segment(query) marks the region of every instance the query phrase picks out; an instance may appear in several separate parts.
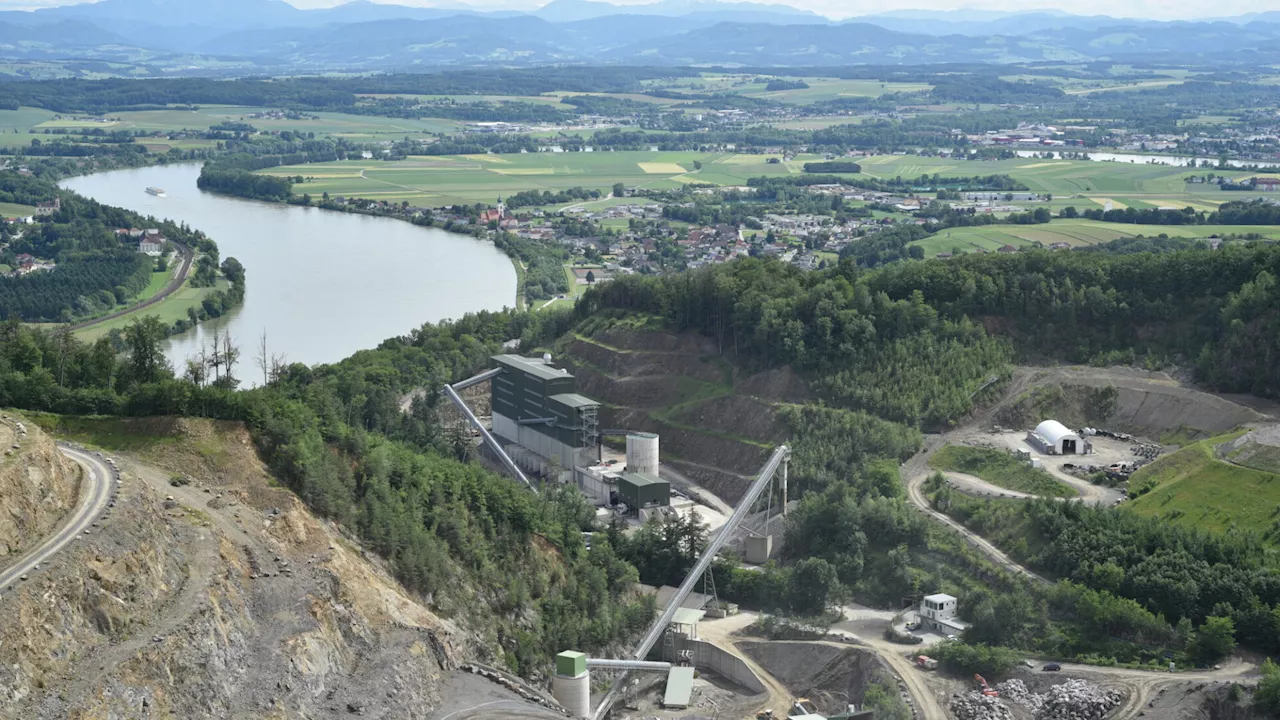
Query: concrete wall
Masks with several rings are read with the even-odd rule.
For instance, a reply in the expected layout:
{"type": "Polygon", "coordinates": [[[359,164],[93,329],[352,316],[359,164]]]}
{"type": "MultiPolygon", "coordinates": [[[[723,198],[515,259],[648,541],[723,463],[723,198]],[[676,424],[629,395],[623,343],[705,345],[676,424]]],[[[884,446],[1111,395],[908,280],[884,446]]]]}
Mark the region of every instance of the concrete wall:
{"type": "Polygon", "coordinates": [[[692,663],[695,668],[710,669],[740,685],[753,694],[763,693],[767,690],[764,685],[741,657],[704,641],[690,639],[684,633],[674,633],[676,653],[686,650],[693,650],[692,663]]]}

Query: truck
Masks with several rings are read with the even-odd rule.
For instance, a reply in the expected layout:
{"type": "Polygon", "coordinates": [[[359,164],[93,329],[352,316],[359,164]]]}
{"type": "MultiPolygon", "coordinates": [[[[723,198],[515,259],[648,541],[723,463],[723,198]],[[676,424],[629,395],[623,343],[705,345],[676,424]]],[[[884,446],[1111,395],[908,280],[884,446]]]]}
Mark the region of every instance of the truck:
{"type": "Polygon", "coordinates": [[[926,670],[935,670],[938,665],[938,661],[935,659],[924,655],[920,655],[915,658],[916,667],[926,670]]]}

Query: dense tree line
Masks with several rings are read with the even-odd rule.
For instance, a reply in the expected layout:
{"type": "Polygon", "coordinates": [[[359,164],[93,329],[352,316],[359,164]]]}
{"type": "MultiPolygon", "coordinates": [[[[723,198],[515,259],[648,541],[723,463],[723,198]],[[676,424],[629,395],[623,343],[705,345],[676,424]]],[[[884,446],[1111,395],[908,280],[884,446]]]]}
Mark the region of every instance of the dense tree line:
{"type": "Polygon", "coordinates": [[[505,201],[508,208],[514,209],[522,207],[563,204],[583,200],[598,199],[601,195],[601,191],[597,189],[585,189],[581,187],[574,187],[554,192],[547,190],[528,190],[515,193],[507,197],[505,201]]]}
{"type": "Polygon", "coordinates": [[[534,240],[519,237],[509,233],[498,233],[493,236],[495,246],[510,257],[515,258],[524,265],[522,290],[527,300],[548,299],[569,291],[568,281],[564,270],[564,263],[570,258],[566,250],[534,240]]]}
{"type": "Polygon", "coordinates": [[[803,168],[805,173],[861,173],[861,167],[858,163],[851,161],[824,161],[822,162],[809,162],[804,164],[803,168]]]}
{"type": "Polygon", "coordinates": [[[247,198],[279,202],[287,200],[291,197],[293,183],[290,178],[256,174],[248,170],[207,163],[202,169],[197,181],[198,189],[247,198]]]}

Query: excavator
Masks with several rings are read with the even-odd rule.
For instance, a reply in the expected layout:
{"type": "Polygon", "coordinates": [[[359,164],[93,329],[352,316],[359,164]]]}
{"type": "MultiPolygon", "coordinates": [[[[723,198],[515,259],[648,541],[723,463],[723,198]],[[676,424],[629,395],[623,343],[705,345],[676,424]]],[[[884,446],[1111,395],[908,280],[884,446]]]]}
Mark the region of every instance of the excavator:
{"type": "Polygon", "coordinates": [[[984,696],[993,697],[998,697],[999,694],[997,690],[991,688],[986,679],[978,673],[974,675],[975,680],[981,688],[981,692],[984,696]]]}

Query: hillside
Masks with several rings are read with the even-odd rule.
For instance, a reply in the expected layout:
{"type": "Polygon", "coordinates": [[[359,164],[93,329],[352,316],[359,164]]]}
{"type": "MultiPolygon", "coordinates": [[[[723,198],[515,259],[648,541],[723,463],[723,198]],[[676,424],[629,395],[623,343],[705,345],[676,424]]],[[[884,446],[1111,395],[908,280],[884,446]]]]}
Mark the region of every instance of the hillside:
{"type": "Polygon", "coordinates": [[[728,502],[735,503],[774,446],[788,438],[791,429],[778,413],[779,404],[801,402],[811,396],[803,381],[788,369],[753,374],[743,370],[719,355],[712,340],[690,333],[675,334],[647,325],[642,317],[623,323],[598,323],[561,338],[556,349],[578,378],[581,392],[604,403],[600,420],[602,428],[656,432],[661,435],[663,459],[728,502]]]}
{"type": "Polygon", "coordinates": [[[491,657],[485,638],[425,608],[333,524],[317,520],[292,493],[278,487],[257,458],[247,434],[240,424],[157,418],[143,421],[79,420],[42,416],[38,421],[82,441],[121,451],[122,489],[108,520],[27,582],[0,599],[0,613],[15,620],[0,627],[0,683],[14,690],[0,698],[0,716],[32,718],[167,717],[427,717],[429,708],[449,707],[451,698],[484,693],[519,701],[509,691],[458,670],[465,662],[491,657]]]}
{"type": "Polygon", "coordinates": [[[24,417],[4,412],[0,417],[0,447],[5,448],[0,463],[0,565],[22,553],[55,528],[75,505],[81,470],[57,452],[53,439],[24,417]]]}
{"type": "Polygon", "coordinates": [[[1131,511],[1146,516],[1156,517],[1182,525],[1217,532],[1235,529],[1254,532],[1273,543],[1280,541],[1276,531],[1277,510],[1280,506],[1280,475],[1236,464],[1225,457],[1242,433],[1238,432],[1198,441],[1137,471],[1130,480],[1130,492],[1139,495],[1125,506],[1131,511]]]}

